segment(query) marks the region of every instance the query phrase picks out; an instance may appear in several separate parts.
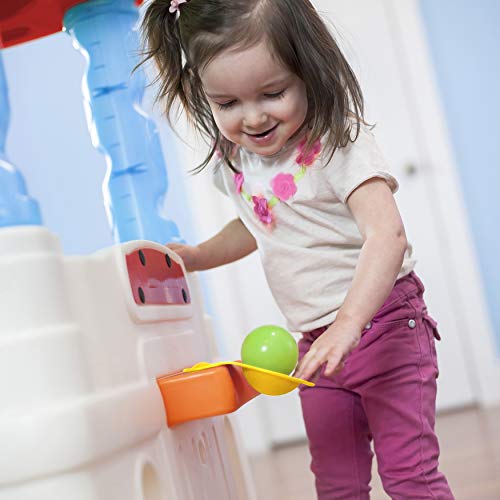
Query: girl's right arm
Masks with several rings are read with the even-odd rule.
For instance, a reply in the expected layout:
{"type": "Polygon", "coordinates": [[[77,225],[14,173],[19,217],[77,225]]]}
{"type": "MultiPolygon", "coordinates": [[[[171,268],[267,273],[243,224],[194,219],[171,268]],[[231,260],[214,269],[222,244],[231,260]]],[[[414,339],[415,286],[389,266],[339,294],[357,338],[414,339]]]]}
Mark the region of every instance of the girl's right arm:
{"type": "Polygon", "coordinates": [[[208,240],[196,246],[192,246],[178,243],[169,243],[166,246],[175,252],[183,259],[187,272],[206,270],[236,261],[248,255],[257,249],[256,241],[249,231],[244,225],[239,218],[237,218],[228,223],[220,232],[208,240]]]}

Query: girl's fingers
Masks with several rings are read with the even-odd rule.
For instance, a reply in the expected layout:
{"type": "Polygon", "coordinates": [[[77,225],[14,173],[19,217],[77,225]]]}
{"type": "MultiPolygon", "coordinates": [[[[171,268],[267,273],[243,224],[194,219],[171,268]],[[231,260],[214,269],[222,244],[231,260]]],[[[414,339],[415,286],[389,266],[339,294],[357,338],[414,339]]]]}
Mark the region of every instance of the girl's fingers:
{"type": "Polygon", "coordinates": [[[165,245],[166,247],[174,251],[176,251],[176,249],[180,248],[184,245],[177,243],[170,243],[165,245]]]}
{"type": "Polygon", "coordinates": [[[313,377],[317,380],[322,366],[326,363],[324,375],[328,377],[340,371],[344,366],[344,359],[352,349],[348,343],[348,339],[339,338],[336,343],[327,343],[316,340],[303,358],[294,373],[294,377],[309,380],[313,377]]]}
{"type": "Polygon", "coordinates": [[[341,370],[343,366],[343,357],[341,353],[339,352],[334,352],[329,358],[327,362],[327,365],[325,369],[325,376],[329,376],[341,370]]]}
{"type": "Polygon", "coordinates": [[[308,360],[308,354],[310,353],[307,353],[302,360],[298,366],[293,376],[297,378],[299,378],[304,379],[307,372],[308,360]]]}
{"type": "Polygon", "coordinates": [[[307,380],[320,368],[324,361],[321,356],[315,352],[309,351],[304,357],[297,371],[295,377],[307,380]]]}
{"type": "Polygon", "coordinates": [[[335,353],[328,358],[328,359],[323,361],[316,359],[307,360],[303,357],[303,362],[297,369],[293,376],[305,380],[309,380],[314,383],[321,377],[322,364],[326,361],[326,367],[324,373],[325,376],[330,376],[339,371],[344,367],[344,362],[340,353],[335,353]]]}
{"type": "Polygon", "coordinates": [[[302,359],[302,360],[298,365],[292,375],[294,377],[303,379],[303,370],[304,362],[303,364],[304,359],[302,359]]]}
{"type": "Polygon", "coordinates": [[[186,245],[175,243],[170,244],[166,245],[167,247],[168,248],[176,253],[182,258],[186,256],[188,251],[188,247],[186,245]]]}
{"type": "Polygon", "coordinates": [[[321,366],[320,369],[319,367],[311,378],[310,381],[314,383],[316,383],[320,377],[321,375],[321,366]]]}

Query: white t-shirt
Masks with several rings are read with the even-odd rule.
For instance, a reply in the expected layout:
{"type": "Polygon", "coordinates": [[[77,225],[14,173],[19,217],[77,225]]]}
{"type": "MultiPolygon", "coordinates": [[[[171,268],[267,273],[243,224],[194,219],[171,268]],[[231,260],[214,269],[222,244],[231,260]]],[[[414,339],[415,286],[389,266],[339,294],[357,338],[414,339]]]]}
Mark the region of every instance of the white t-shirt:
{"type": "MultiPolygon", "coordinates": [[[[273,157],[262,157],[239,147],[233,160],[234,167],[243,174],[242,192],[238,192],[234,173],[225,163],[214,171],[214,181],[217,187],[232,199],[241,220],[256,240],[265,274],[272,293],[287,322],[288,330],[296,332],[306,332],[331,323],[342,305],[351,283],[363,243],[362,237],[346,201],[350,194],[366,180],[376,177],[384,179],[394,193],[398,187],[396,179],[392,176],[371,131],[363,125],[355,142],[337,150],[328,164],[320,153],[315,159],[305,159],[311,165],[301,167],[297,161],[302,142],[297,140],[273,157]],[[254,210],[256,199],[252,196],[263,197],[268,201],[260,200],[260,217],[254,210]],[[267,214],[265,209],[274,194],[274,204],[267,214]],[[286,174],[271,182],[278,173],[286,174]]],[[[411,272],[415,264],[409,245],[398,278],[411,272]]]]}

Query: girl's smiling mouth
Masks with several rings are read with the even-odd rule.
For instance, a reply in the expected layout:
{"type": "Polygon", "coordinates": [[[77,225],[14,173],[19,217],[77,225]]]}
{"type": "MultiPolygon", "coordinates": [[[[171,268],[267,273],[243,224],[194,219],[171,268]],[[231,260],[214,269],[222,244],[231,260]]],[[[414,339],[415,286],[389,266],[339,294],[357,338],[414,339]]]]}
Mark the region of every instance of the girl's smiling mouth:
{"type": "Polygon", "coordinates": [[[279,122],[271,128],[265,131],[258,134],[252,134],[245,132],[245,133],[249,138],[252,142],[259,144],[270,142],[273,138],[275,134],[274,133],[276,130],[279,124],[279,122]]]}

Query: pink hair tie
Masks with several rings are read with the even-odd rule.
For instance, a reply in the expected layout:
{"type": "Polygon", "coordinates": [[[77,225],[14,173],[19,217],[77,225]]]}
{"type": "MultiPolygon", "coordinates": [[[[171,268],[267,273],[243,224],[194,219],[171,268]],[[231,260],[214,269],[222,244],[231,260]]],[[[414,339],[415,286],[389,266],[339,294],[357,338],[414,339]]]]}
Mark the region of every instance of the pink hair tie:
{"type": "Polygon", "coordinates": [[[179,6],[184,3],[187,3],[187,0],[171,0],[169,10],[170,13],[175,13],[176,15],[176,19],[178,18],[180,14],[180,10],[179,6]]]}

